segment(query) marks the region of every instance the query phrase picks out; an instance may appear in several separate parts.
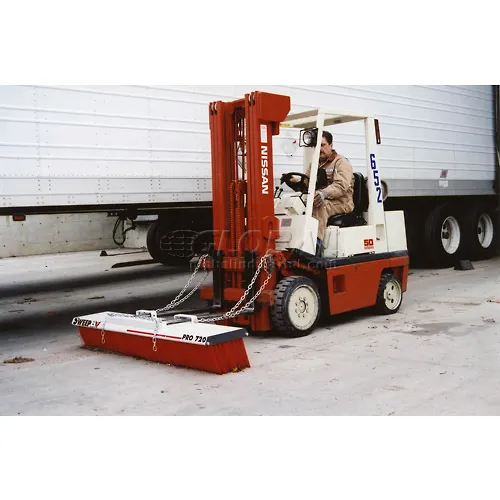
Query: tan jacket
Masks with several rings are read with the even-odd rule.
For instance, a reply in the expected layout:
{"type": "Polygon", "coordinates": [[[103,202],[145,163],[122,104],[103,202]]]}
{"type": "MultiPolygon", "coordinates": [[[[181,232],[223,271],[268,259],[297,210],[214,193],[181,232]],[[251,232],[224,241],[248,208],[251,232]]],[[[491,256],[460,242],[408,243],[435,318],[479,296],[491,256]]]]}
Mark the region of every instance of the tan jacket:
{"type": "MultiPolygon", "coordinates": [[[[326,170],[329,185],[322,190],[335,207],[335,212],[342,213],[349,213],[354,210],[353,195],[353,167],[347,159],[334,151],[330,158],[326,163],[322,164],[320,159],[320,167],[326,170]]],[[[307,170],[306,175],[310,176],[311,166],[307,170]]]]}

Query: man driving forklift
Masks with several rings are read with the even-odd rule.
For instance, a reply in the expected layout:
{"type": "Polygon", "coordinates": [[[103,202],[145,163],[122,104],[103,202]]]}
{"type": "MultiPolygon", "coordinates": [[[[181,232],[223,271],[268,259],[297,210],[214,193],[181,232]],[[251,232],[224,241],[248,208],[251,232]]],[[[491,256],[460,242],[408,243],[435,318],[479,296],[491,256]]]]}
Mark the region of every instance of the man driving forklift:
{"type": "MultiPolygon", "coordinates": [[[[331,216],[340,215],[351,213],[354,209],[353,194],[353,168],[350,162],[344,157],[338,154],[333,147],[333,137],[331,133],[323,130],[318,170],[318,182],[314,202],[312,216],[319,221],[318,228],[317,255],[319,255],[322,249],[328,220],[331,216]],[[325,172],[321,176],[321,168],[325,172]]],[[[306,175],[310,178],[311,166],[307,170],[306,175]]],[[[300,182],[292,177],[291,182],[300,182]]]]}

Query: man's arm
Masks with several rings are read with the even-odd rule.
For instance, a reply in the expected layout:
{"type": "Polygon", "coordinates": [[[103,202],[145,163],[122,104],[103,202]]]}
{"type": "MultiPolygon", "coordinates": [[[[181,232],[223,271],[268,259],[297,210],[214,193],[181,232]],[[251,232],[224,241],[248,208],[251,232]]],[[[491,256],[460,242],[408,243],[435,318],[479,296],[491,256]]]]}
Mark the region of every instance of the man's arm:
{"type": "Polygon", "coordinates": [[[333,183],[326,188],[322,190],[329,199],[337,199],[343,196],[348,190],[352,182],[353,174],[353,168],[349,161],[343,158],[339,158],[334,163],[336,170],[334,177],[333,183]]]}

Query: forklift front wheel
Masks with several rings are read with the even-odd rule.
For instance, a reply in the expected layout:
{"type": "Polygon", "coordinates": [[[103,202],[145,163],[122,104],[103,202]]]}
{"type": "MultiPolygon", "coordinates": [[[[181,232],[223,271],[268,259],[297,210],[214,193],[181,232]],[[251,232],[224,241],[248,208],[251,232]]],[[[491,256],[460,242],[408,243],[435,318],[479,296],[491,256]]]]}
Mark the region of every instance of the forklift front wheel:
{"type": "Polygon", "coordinates": [[[402,286],[400,281],[393,273],[384,273],[381,278],[377,296],[376,309],[379,314],[384,315],[395,314],[399,309],[402,303],[403,295],[402,286]]]}
{"type": "Polygon", "coordinates": [[[297,276],[282,279],[277,285],[274,291],[274,304],[271,310],[271,315],[272,323],[276,331],[288,337],[295,338],[306,336],[314,329],[320,317],[321,309],[321,303],[318,289],[313,281],[307,277],[297,276]]]}

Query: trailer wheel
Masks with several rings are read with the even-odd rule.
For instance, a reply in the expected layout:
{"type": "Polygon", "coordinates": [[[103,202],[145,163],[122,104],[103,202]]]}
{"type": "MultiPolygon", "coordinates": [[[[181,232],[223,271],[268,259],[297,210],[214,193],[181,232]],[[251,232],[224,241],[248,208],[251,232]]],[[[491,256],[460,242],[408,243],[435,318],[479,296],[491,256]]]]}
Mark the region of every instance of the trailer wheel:
{"type": "Polygon", "coordinates": [[[401,306],[403,298],[403,289],[400,281],[396,276],[391,273],[386,273],[382,275],[377,294],[377,299],[375,308],[378,314],[384,315],[388,315],[397,313],[401,306]]]}
{"type": "Polygon", "coordinates": [[[201,210],[173,211],[160,216],[159,227],[157,234],[157,245],[159,249],[161,257],[160,261],[167,265],[182,266],[188,266],[192,258],[201,251],[207,254],[207,249],[213,237],[212,227],[213,223],[212,218],[212,211],[208,208],[201,210]]]}
{"type": "Polygon", "coordinates": [[[153,259],[158,262],[162,261],[161,260],[161,255],[159,249],[156,242],[157,240],[158,222],[156,221],[149,227],[146,238],[146,244],[148,251],[153,259]]]}
{"type": "Polygon", "coordinates": [[[424,248],[426,253],[426,257],[430,265],[436,267],[449,267],[454,265],[462,250],[462,233],[460,219],[456,211],[452,205],[444,204],[438,206],[432,210],[425,221],[424,234],[424,248]]]}
{"type": "Polygon", "coordinates": [[[469,210],[464,210],[463,217],[463,224],[465,239],[465,247],[464,256],[473,260],[484,260],[492,257],[496,251],[497,235],[497,230],[494,209],[486,204],[482,203],[473,207],[469,210]]]}
{"type": "Polygon", "coordinates": [[[179,266],[188,265],[190,260],[194,256],[193,249],[193,244],[197,235],[197,231],[187,230],[171,229],[168,224],[160,224],[156,236],[156,242],[160,256],[159,261],[166,265],[179,266]]]}
{"type": "Polygon", "coordinates": [[[276,331],[288,337],[295,338],[306,336],[314,329],[321,315],[321,302],[318,288],[312,280],[306,277],[296,276],[283,279],[277,285],[274,291],[274,304],[271,309],[271,321],[276,331]]]}
{"type": "Polygon", "coordinates": [[[157,262],[170,266],[183,265],[187,265],[189,259],[185,258],[181,258],[166,251],[162,247],[162,242],[164,241],[166,229],[165,226],[160,223],[160,221],[157,221],[151,225],[148,231],[146,239],[146,243],[148,251],[153,259],[157,262]]]}

